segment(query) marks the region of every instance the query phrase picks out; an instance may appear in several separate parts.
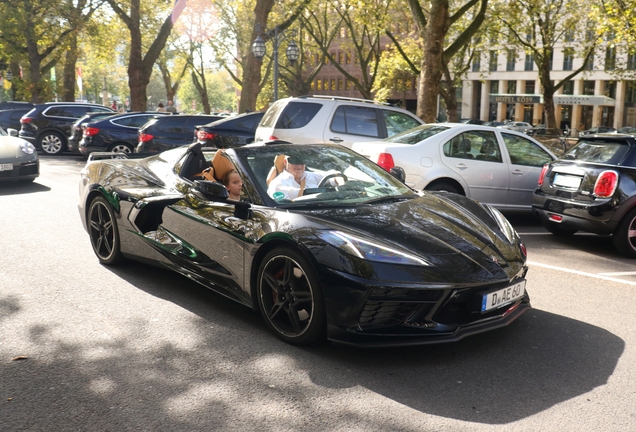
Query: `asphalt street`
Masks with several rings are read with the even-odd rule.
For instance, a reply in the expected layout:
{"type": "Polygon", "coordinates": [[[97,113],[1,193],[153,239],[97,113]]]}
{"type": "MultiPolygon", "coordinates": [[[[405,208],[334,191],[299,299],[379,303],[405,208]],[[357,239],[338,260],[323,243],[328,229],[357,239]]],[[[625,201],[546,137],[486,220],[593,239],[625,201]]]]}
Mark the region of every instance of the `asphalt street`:
{"type": "Polygon", "coordinates": [[[0,184],[0,431],[531,431],[636,431],[636,261],[622,258],[615,252],[610,238],[583,234],[564,239],[550,235],[529,215],[509,215],[530,252],[527,287],[534,307],[510,326],[450,344],[393,349],[359,350],[326,343],[301,348],[284,344],[268,332],[260,315],[171,272],[133,262],[113,269],[98,264],[77,212],[79,171],[85,162],[77,156],[41,157],[41,177],[32,184],[0,184]]]}

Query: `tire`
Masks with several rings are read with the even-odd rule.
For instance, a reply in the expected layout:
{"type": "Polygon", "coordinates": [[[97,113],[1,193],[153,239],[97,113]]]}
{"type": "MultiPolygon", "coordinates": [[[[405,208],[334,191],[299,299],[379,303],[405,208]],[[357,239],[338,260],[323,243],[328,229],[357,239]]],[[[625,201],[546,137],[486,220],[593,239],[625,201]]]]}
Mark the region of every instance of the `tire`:
{"type": "Polygon", "coordinates": [[[634,208],[622,219],[613,235],[613,242],[616,248],[621,254],[631,258],[636,258],[636,208],[634,208]]]}
{"type": "Polygon", "coordinates": [[[257,283],[257,295],[260,310],[268,326],[279,338],[288,343],[305,345],[326,338],[326,322],[324,302],[318,279],[313,268],[306,258],[296,251],[287,247],[278,247],[269,252],[261,262],[258,272],[257,283]]]}
{"type": "Polygon", "coordinates": [[[102,264],[107,265],[115,265],[123,261],[123,256],[120,249],[120,241],[118,229],[114,213],[106,199],[100,196],[94,199],[90,205],[87,222],[89,235],[94,252],[102,264]]]}
{"type": "Polygon", "coordinates": [[[41,150],[45,153],[49,155],[59,155],[64,151],[66,147],[66,143],[63,137],[59,133],[50,131],[52,132],[46,132],[38,138],[38,145],[41,150]]]}
{"type": "Polygon", "coordinates": [[[432,191],[443,191],[464,195],[457,187],[447,182],[439,182],[431,185],[425,188],[425,190],[432,191]]]}
{"type": "Polygon", "coordinates": [[[566,229],[557,224],[553,223],[545,222],[541,221],[545,229],[554,235],[564,237],[573,235],[579,230],[571,229],[566,229]]]}
{"type": "Polygon", "coordinates": [[[110,152],[121,153],[131,154],[133,151],[132,147],[128,144],[124,143],[115,143],[111,147],[110,146],[108,151],[110,152]]]}

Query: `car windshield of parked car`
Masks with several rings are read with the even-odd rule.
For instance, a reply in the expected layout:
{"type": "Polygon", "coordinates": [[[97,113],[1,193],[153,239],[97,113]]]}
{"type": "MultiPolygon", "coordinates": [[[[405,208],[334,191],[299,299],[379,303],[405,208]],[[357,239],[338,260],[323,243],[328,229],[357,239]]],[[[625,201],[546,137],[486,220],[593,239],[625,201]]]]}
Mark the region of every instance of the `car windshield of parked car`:
{"type": "Polygon", "coordinates": [[[629,149],[629,145],[627,142],[613,141],[589,141],[581,140],[579,143],[563,156],[563,159],[594,163],[617,164],[621,161],[629,149]]]}
{"type": "Polygon", "coordinates": [[[406,131],[383,140],[384,142],[388,142],[404,144],[416,144],[432,136],[442,132],[448,130],[449,126],[441,126],[433,124],[427,124],[406,131]]]}
{"type": "MultiPolygon", "coordinates": [[[[414,198],[419,196],[389,173],[368,159],[346,148],[338,146],[290,145],[244,148],[237,152],[242,161],[251,171],[251,175],[261,191],[279,206],[311,206],[316,205],[323,206],[340,205],[347,206],[379,201],[414,198]],[[304,165],[306,179],[305,188],[295,198],[291,199],[276,189],[276,175],[272,175],[277,158],[281,163],[283,158],[295,165],[304,165]]],[[[285,178],[287,185],[294,186],[294,178],[292,173],[283,170],[279,174],[278,184],[285,178]]],[[[299,183],[296,190],[300,190],[299,183]]]]}

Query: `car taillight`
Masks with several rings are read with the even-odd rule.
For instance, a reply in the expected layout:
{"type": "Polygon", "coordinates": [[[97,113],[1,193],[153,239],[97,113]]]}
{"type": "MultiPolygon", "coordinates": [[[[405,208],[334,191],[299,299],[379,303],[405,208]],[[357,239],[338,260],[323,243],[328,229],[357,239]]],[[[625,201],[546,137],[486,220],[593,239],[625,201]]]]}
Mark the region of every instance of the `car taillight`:
{"type": "Polygon", "coordinates": [[[388,171],[395,166],[395,164],[392,155],[388,153],[380,153],[378,157],[377,164],[383,168],[388,171]]]}
{"type": "Polygon", "coordinates": [[[206,131],[200,130],[201,131],[197,131],[197,139],[201,141],[210,140],[214,139],[217,135],[218,134],[211,133],[206,131]]]}
{"type": "Polygon", "coordinates": [[[543,184],[545,176],[549,168],[549,164],[545,164],[542,169],[542,170],[538,179],[538,186],[540,186],[543,184]]]}
{"type": "Polygon", "coordinates": [[[603,171],[598,177],[594,186],[593,194],[598,197],[611,197],[614,193],[618,184],[618,173],[615,171],[603,171]]]}
{"type": "Polygon", "coordinates": [[[84,129],[83,136],[86,136],[84,137],[96,135],[99,131],[99,129],[94,127],[87,127],[84,129]]]}
{"type": "Polygon", "coordinates": [[[279,140],[279,138],[273,135],[271,135],[268,140],[279,140]]]}
{"type": "Polygon", "coordinates": [[[145,133],[139,133],[139,142],[147,142],[153,139],[154,137],[153,135],[145,133]]]}
{"type": "Polygon", "coordinates": [[[31,122],[33,118],[23,117],[20,119],[20,123],[23,124],[27,124],[31,122]]]}

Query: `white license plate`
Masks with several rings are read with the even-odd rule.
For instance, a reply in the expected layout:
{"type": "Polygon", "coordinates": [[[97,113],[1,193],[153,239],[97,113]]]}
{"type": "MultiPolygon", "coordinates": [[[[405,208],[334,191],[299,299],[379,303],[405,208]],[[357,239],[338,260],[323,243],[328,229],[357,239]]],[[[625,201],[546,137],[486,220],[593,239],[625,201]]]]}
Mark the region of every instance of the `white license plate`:
{"type": "Polygon", "coordinates": [[[5,164],[0,164],[0,171],[6,171],[13,170],[13,164],[11,163],[7,163],[5,164]]]}
{"type": "Polygon", "coordinates": [[[523,280],[514,284],[494,292],[483,295],[482,301],[481,312],[486,312],[512,303],[521,298],[525,295],[525,287],[526,281],[523,280]]]}
{"type": "Polygon", "coordinates": [[[581,181],[581,177],[576,176],[564,175],[556,173],[553,181],[553,185],[567,188],[578,189],[580,185],[581,181]]]}

